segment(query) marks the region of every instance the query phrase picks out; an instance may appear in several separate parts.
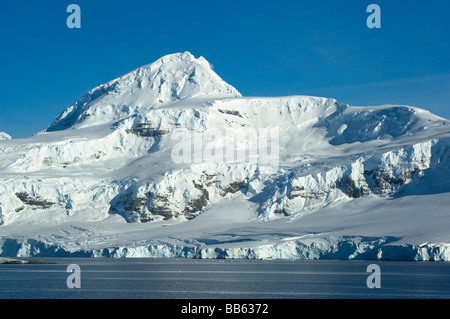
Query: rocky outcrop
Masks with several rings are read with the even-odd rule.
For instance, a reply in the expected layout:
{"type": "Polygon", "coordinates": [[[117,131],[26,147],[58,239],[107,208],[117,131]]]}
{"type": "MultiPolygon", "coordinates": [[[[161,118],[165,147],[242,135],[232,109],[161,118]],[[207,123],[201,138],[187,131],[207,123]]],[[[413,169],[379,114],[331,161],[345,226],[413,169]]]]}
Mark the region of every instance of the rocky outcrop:
{"type": "Polygon", "coordinates": [[[22,201],[23,204],[31,206],[32,209],[47,209],[51,207],[57,203],[53,202],[40,198],[30,196],[28,193],[24,192],[14,194],[22,201]]]}

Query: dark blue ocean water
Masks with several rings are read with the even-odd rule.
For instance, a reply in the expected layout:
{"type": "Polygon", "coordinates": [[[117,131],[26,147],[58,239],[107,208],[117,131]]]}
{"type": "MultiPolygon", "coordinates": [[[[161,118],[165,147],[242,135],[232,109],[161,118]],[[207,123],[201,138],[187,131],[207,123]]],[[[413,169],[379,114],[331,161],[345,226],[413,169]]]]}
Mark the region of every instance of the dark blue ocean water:
{"type": "Polygon", "coordinates": [[[425,298],[450,298],[450,263],[438,262],[386,262],[314,260],[310,261],[212,260],[166,259],[85,259],[55,258],[45,260],[53,264],[0,265],[0,299],[69,299],[74,298],[119,299],[263,299],[376,298],[388,299],[425,298]],[[370,273],[366,272],[369,264],[377,264],[380,268],[380,288],[368,289],[366,282],[370,273]],[[79,279],[82,288],[67,288],[67,279],[71,274],[66,271],[69,264],[77,264],[80,268],[79,279]]]}

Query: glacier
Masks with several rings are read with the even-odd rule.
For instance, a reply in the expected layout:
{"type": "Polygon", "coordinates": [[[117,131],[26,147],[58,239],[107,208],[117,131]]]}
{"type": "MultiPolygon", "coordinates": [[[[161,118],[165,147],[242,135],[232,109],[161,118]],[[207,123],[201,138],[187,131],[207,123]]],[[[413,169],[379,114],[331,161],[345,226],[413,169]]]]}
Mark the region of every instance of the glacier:
{"type": "Polygon", "coordinates": [[[0,134],[0,257],[78,256],[126,258],[131,257],[236,258],[420,260],[450,261],[450,196],[450,128],[448,120],[413,106],[391,105],[356,107],[328,98],[298,95],[281,97],[245,97],[215,73],[206,59],[185,52],[168,55],[87,92],[81,99],[65,110],[43,131],[25,139],[12,139],[0,134]],[[224,132],[211,141],[216,151],[230,145],[236,150],[245,149],[255,141],[249,133],[263,128],[277,129],[279,133],[278,162],[276,166],[248,158],[225,161],[217,157],[210,160],[197,160],[194,151],[191,163],[173,161],[173,151],[179,141],[173,137],[176,131],[193,136],[213,131],[224,132]]]}

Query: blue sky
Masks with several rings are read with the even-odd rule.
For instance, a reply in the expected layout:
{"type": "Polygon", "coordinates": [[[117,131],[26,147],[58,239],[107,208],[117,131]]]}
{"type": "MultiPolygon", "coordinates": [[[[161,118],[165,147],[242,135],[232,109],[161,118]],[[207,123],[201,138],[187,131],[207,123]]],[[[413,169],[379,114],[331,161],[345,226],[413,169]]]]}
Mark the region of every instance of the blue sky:
{"type": "Polygon", "coordinates": [[[16,138],[25,137],[46,128],[60,112],[75,102],[87,91],[135,68],[152,62],[163,55],[186,51],[206,58],[222,78],[246,96],[278,96],[302,94],[331,97],[354,106],[389,104],[403,104],[421,107],[443,117],[450,118],[450,18],[450,1],[442,0],[370,0],[335,0],[303,1],[299,0],[255,1],[218,0],[168,1],[136,0],[121,1],[107,0],[7,0],[0,4],[0,131],[4,131],[16,138]],[[381,29],[369,29],[366,25],[367,5],[377,3],[381,9],[381,29]],[[81,29],[68,29],[66,8],[73,2],[81,7],[81,29]]]}

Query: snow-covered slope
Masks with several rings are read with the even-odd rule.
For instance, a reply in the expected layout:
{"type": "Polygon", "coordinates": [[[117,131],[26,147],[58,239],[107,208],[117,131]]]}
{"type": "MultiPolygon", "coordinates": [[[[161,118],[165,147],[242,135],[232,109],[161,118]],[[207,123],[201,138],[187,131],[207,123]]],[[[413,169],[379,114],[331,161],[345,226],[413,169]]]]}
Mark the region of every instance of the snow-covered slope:
{"type": "Polygon", "coordinates": [[[8,140],[12,139],[12,137],[6,133],[4,132],[0,132],[0,140],[8,140]]]}
{"type": "Polygon", "coordinates": [[[450,260],[449,166],[450,150],[449,122],[424,110],[408,106],[352,107],[329,98],[302,96],[267,98],[245,97],[215,74],[207,61],[186,52],[167,56],[90,91],[60,115],[46,130],[26,139],[0,141],[0,254],[6,256],[25,256],[72,255],[126,257],[136,256],[218,258],[344,258],[450,260]]]}
{"type": "Polygon", "coordinates": [[[197,59],[188,52],[165,56],[153,63],[139,68],[119,78],[99,86],[88,92],[77,102],[62,113],[57,118],[46,131],[54,131],[66,129],[72,127],[83,127],[96,125],[113,121],[141,113],[144,110],[168,106],[188,98],[210,99],[241,96],[237,90],[223,81],[217,74],[213,72],[209,63],[202,57],[197,59]]]}

